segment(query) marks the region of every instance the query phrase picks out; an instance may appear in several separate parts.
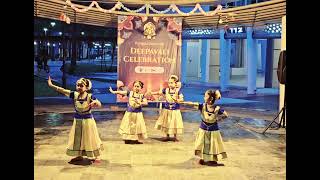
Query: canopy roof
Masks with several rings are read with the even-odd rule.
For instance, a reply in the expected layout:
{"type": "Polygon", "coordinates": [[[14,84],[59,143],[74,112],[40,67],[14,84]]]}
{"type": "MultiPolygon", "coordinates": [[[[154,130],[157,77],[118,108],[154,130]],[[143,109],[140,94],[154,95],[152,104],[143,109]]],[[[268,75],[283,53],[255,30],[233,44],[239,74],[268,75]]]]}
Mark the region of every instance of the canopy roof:
{"type": "MultiPolygon", "coordinates": [[[[170,16],[183,17],[183,28],[210,27],[223,28],[226,22],[219,23],[220,19],[224,20],[224,14],[233,13],[235,19],[228,22],[228,27],[237,26],[245,26],[258,27],[270,23],[277,23],[281,22],[281,18],[286,15],[286,0],[272,0],[270,1],[243,6],[219,10],[219,13],[213,16],[206,16],[201,13],[200,12],[188,15],[175,14],[170,16]]],[[[143,16],[147,14],[144,13],[136,13],[121,11],[115,11],[111,13],[104,13],[95,7],[85,12],[77,12],[69,6],[64,9],[66,2],[61,0],[34,0],[34,16],[58,20],[61,13],[66,12],[72,23],[76,23],[107,27],[117,27],[117,15],[139,15],[143,16]]],[[[134,10],[142,6],[138,3],[148,3],[156,7],[164,7],[168,8],[170,6],[169,1],[163,0],[158,1],[146,0],[135,0],[134,10]]],[[[98,2],[101,8],[110,9],[119,1],[112,1],[111,3],[109,0],[107,4],[98,2]]],[[[179,0],[175,1],[175,5],[192,4],[190,0],[179,0]]],[[[125,0],[121,3],[128,7],[132,7],[133,0],[125,0]]],[[[196,2],[203,6],[215,1],[202,0],[196,2]]],[[[80,9],[85,8],[90,4],[85,5],[81,5],[77,2],[71,2],[77,5],[75,6],[80,9]]],[[[160,14],[149,14],[149,16],[163,16],[160,14]]],[[[195,1],[193,1],[193,6],[195,5],[195,1]]],[[[214,11],[208,11],[209,13],[214,11]]]]}

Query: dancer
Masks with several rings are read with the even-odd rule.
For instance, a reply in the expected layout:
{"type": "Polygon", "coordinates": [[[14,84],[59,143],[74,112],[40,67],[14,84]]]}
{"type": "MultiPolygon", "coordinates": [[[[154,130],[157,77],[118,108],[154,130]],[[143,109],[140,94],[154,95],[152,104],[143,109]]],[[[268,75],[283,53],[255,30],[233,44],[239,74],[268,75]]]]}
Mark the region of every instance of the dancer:
{"type": "Polygon", "coordinates": [[[118,132],[122,135],[122,139],[124,140],[125,144],[143,144],[142,140],[147,138],[147,134],[146,129],[144,118],[142,112],[142,105],[148,105],[147,99],[146,99],[142,93],[140,93],[140,92],[143,87],[143,83],[140,81],[134,81],[133,86],[133,90],[131,91],[113,91],[111,87],[109,89],[111,93],[116,94],[125,95],[129,97],[129,100],[127,110],[125,113],[123,118],[118,132]]]}
{"type": "Polygon", "coordinates": [[[182,134],[183,132],[183,123],[182,116],[180,110],[180,102],[183,102],[183,95],[180,90],[181,86],[181,84],[179,81],[178,77],[175,75],[171,75],[168,81],[168,84],[169,88],[165,88],[158,92],[149,92],[146,94],[157,95],[164,95],[166,101],[164,105],[164,109],[161,112],[159,117],[157,121],[156,120],[155,128],[162,131],[162,132],[166,134],[166,137],[162,140],[166,141],[170,141],[170,135],[171,135],[175,136],[173,140],[177,142],[179,141],[177,138],[177,134],[182,134]]]}
{"type": "Polygon", "coordinates": [[[221,154],[223,159],[228,157],[225,151],[224,146],[217,122],[228,117],[227,112],[222,109],[218,106],[214,105],[215,101],[216,100],[221,98],[221,93],[217,90],[206,90],[204,98],[205,103],[201,104],[196,102],[183,102],[183,104],[188,105],[192,105],[196,107],[200,111],[201,115],[201,123],[197,135],[195,142],[195,155],[200,157],[199,164],[204,165],[218,165],[217,160],[218,162],[218,155],[221,154]]]}
{"type": "Polygon", "coordinates": [[[70,156],[77,156],[69,161],[72,162],[83,160],[83,156],[86,156],[90,158],[94,157],[94,159],[90,159],[95,163],[100,163],[101,161],[99,157],[103,148],[102,142],[100,140],[96,123],[91,113],[91,108],[97,107],[101,107],[101,104],[99,100],[92,96],[92,94],[87,92],[91,89],[92,85],[90,79],[81,78],[77,81],[76,86],[76,91],[71,91],[52,84],[50,76],[48,78],[48,86],[61,93],[73,99],[76,113],[75,112],[73,124],[71,130],[69,134],[69,139],[66,154],[70,156]]]}

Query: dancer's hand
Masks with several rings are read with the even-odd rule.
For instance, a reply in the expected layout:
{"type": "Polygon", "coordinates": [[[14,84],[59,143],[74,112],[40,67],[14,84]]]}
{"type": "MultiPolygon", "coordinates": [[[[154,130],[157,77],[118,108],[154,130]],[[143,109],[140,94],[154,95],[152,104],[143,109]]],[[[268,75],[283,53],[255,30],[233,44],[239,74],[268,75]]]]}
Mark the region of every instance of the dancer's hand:
{"type": "Polygon", "coordinates": [[[111,87],[109,87],[109,91],[113,94],[114,94],[114,92],[111,87]]]}
{"type": "Polygon", "coordinates": [[[134,100],[137,105],[141,106],[141,101],[140,101],[136,99],[134,100]]]}
{"type": "Polygon", "coordinates": [[[150,97],[152,96],[152,94],[150,90],[146,92],[145,95],[145,96],[150,97]]]}
{"type": "Polygon", "coordinates": [[[49,87],[53,86],[51,79],[50,75],[49,77],[48,75],[48,79],[47,83],[48,81],[48,86],[51,86],[49,87]]]}
{"type": "Polygon", "coordinates": [[[229,117],[228,113],[225,111],[224,110],[223,114],[219,115],[218,117],[218,121],[221,121],[229,117]]]}
{"type": "Polygon", "coordinates": [[[176,102],[177,102],[179,97],[177,93],[176,92],[173,96],[173,100],[176,102]]]}
{"type": "Polygon", "coordinates": [[[216,99],[221,99],[221,94],[219,90],[216,90],[215,93],[216,98],[215,96],[216,99]]]}
{"type": "Polygon", "coordinates": [[[98,103],[96,101],[92,101],[89,105],[91,107],[98,107],[98,103]]]}
{"type": "Polygon", "coordinates": [[[223,113],[223,119],[230,117],[229,116],[229,115],[225,110],[223,113]]]}
{"type": "Polygon", "coordinates": [[[90,107],[95,107],[96,105],[96,103],[94,101],[90,103],[89,106],[90,107]]]}

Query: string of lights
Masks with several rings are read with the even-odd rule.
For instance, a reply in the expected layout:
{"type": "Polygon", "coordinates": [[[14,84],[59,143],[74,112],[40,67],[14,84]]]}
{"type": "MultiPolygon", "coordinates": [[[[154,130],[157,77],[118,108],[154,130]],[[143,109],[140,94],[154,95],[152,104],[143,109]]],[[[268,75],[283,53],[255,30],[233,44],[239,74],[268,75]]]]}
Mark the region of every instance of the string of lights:
{"type": "MultiPolygon", "coordinates": [[[[133,13],[137,13],[141,12],[147,8],[146,4],[143,6],[135,10],[132,10],[127,7],[122,3],[119,1],[115,4],[113,8],[109,9],[104,9],[100,7],[98,2],[96,1],[92,1],[89,6],[83,8],[79,8],[78,9],[79,5],[73,3],[69,0],[67,0],[65,4],[69,6],[77,12],[84,12],[88,11],[94,7],[94,6],[100,11],[106,13],[112,13],[117,11],[115,10],[119,10],[122,9],[128,12],[133,13]]],[[[185,16],[189,16],[194,14],[198,11],[205,16],[213,16],[219,13],[220,10],[222,10],[222,6],[218,5],[216,9],[214,11],[208,12],[204,11],[200,4],[198,2],[193,9],[189,12],[184,12],[179,9],[175,4],[171,4],[168,8],[162,11],[157,10],[149,4],[148,8],[154,13],[159,14],[163,14],[167,13],[171,11],[176,12],[180,15],[185,16]]],[[[235,19],[232,17],[236,14],[231,14],[231,19],[235,19]]],[[[226,16],[230,16],[230,14],[225,14],[226,16]]],[[[83,2],[88,2],[86,1],[80,1],[83,2]]]]}

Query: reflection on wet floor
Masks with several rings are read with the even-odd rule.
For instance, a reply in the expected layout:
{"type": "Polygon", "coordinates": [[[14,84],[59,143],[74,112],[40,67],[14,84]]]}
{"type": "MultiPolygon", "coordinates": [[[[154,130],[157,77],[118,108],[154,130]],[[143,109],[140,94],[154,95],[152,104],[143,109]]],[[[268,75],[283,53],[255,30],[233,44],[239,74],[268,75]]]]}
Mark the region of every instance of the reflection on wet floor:
{"type": "MultiPolygon", "coordinates": [[[[231,116],[218,124],[220,128],[222,136],[228,140],[228,138],[263,138],[263,135],[258,133],[249,131],[246,129],[242,128],[237,125],[239,123],[255,128],[263,128],[268,125],[269,121],[261,119],[245,118],[231,116]]],[[[50,113],[44,114],[34,116],[34,128],[47,128],[59,126],[71,126],[73,119],[73,113],[63,113],[65,114],[57,113],[50,113]]],[[[101,122],[106,121],[117,120],[121,120],[125,112],[123,111],[98,111],[92,113],[98,125],[101,122]]],[[[188,111],[182,112],[183,122],[200,122],[200,113],[197,111],[188,111]]],[[[148,110],[143,112],[144,117],[146,120],[156,120],[160,113],[156,110],[148,110]]]]}
{"type": "MultiPolygon", "coordinates": [[[[69,125],[73,120],[74,113],[46,113],[48,114],[36,115],[34,117],[34,126],[35,128],[46,127],[58,126],[65,125],[69,125]]],[[[117,119],[121,118],[123,116],[124,112],[116,111],[108,111],[106,112],[94,112],[92,113],[97,123],[99,123],[99,121],[106,121],[110,120],[117,119]]]]}
{"type": "MultiPolygon", "coordinates": [[[[34,117],[34,127],[36,128],[40,127],[55,126],[59,126],[69,124],[68,122],[72,122],[74,113],[46,113],[48,114],[36,115],[34,117]]],[[[121,111],[98,111],[92,113],[97,123],[99,123],[99,121],[107,121],[117,119],[121,120],[125,112],[121,111]]],[[[192,112],[182,112],[182,116],[184,121],[189,122],[199,122],[200,117],[200,113],[196,111],[192,112]]],[[[145,118],[155,119],[156,120],[159,114],[158,111],[154,111],[148,110],[149,111],[144,111],[143,114],[145,118]]]]}

